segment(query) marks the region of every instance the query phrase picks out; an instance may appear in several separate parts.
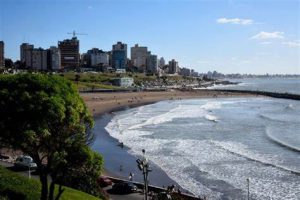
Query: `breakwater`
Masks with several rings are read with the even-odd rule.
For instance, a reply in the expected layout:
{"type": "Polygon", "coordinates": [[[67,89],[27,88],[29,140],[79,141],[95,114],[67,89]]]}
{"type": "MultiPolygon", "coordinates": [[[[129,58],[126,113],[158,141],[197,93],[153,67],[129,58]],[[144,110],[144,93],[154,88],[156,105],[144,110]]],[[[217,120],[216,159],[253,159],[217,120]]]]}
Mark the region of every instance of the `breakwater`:
{"type": "Polygon", "coordinates": [[[271,97],[276,98],[288,99],[295,100],[300,100],[300,95],[296,94],[284,93],[271,92],[263,91],[243,90],[239,90],[225,89],[204,89],[207,91],[225,92],[232,93],[243,93],[248,94],[259,95],[271,97]]]}

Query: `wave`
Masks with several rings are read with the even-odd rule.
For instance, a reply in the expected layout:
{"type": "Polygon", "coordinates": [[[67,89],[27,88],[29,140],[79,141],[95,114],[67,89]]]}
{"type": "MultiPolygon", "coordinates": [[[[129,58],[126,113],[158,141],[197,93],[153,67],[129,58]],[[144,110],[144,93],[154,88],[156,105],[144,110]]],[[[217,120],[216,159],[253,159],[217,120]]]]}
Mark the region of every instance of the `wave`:
{"type": "Polygon", "coordinates": [[[216,116],[211,115],[207,114],[206,116],[205,114],[205,118],[210,121],[217,122],[218,121],[216,116]]]}
{"type": "Polygon", "coordinates": [[[285,109],[288,110],[294,110],[294,108],[293,104],[290,104],[286,106],[285,109]]]}
{"type": "Polygon", "coordinates": [[[284,166],[275,164],[267,161],[266,158],[261,155],[250,152],[244,148],[242,147],[238,147],[236,150],[236,146],[238,145],[233,145],[227,142],[222,142],[214,141],[210,140],[209,142],[222,149],[225,150],[230,153],[244,158],[248,160],[258,162],[264,165],[269,166],[270,166],[283,170],[294,174],[300,176],[300,171],[293,169],[288,168],[284,166]],[[228,148],[228,146],[232,147],[233,148],[228,148]],[[258,158],[261,157],[261,159],[258,158]],[[234,149],[235,147],[235,151],[234,149]]]}
{"type": "Polygon", "coordinates": [[[296,152],[300,152],[300,148],[296,147],[281,140],[277,138],[270,133],[269,129],[266,130],[266,135],[270,141],[271,141],[281,146],[289,149],[296,152]]]}
{"type": "Polygon", "coordinates": [[[221,103],[217,102],[208,102],[200,106],[198,105],[179,105],[165,113],[151,117],[145,121],[141,123],[136,124],[129,127],[128,130],[131,130],[141,128],[148,125],[155,125],[162,124],[168,122],[170,122],[177,118],[196,118],[203,117],[210,121],[214,121],[215,122],[217,121],[217,117],[207,113],[212,111],[210,110],[222,108],[221,107],[221,103]]]}
{"type": "Polygon", "coordinates": [[[147,125],[154,125],[161,124],[163,123],[172,121],[175,118],[180,116],[178,116],[174,115],[175,112],[181,109],[181,105],[180,105],[163,114],[152,117],[142,123],[130,126],[128,129],[130,130],[135,129],[141,128],[147,125]]]}
{"type": "Polygon", "coordinates": [[[271,117],[267,115],[263,114],[259,113],[261,114],[258,114],[259,117],[263,119],[269,120],[270,121],[281,122],[285,122],[285,121],[271,117]]]}

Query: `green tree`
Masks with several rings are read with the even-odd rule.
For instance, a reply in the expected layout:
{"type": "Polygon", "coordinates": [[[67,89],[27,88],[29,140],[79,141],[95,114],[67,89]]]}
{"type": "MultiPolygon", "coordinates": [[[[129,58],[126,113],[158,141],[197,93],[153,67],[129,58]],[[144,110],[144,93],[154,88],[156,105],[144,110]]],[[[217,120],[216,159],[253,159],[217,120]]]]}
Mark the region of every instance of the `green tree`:
{"type": "MultiPolygon", "coordinates": [[[[93,125],[93,120],[85,104],[72,83],[64,78],[59,76],[38,74],[21,74],[17,75],[0,75],[0,143],[5,144],[7,147],[20,150],[29,155],[34,159],[38,166],[37,170],[39,175],[42,186],[41,197],[42,200],[50,200],[54,199],[54,188],[55,184],[60,183],[61,174],[75,167],[80,170],[89,167],[90,162],[94,163],[94,179],[101,173],[102,158],[97,154],[90,152],[88,144],[92,138],[91,129],[93,125]],[[51,176],[51,182],[49,188],[48,181],[48,176],[51,176]],[[77,152],[81,156],[75,156],[77,152]]],[[[64,192],[61,186],[56,199],[64,192]]]]}

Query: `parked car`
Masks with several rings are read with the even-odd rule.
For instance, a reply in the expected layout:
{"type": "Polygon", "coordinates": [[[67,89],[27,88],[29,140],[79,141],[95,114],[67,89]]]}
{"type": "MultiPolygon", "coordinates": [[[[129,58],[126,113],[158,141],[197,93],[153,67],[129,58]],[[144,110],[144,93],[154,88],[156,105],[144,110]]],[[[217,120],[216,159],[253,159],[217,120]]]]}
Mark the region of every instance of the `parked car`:
{"type": "Polygon", "coordinates": [[[108,177],[104,176],[100,176],[97,181],[100,187],[106,187],[113,184],[112,183],[112,182],[108,177]]]}
{"type": "Polygon", "coordinates": [[[25,156],[24,155],[17,157],[17,158],[14,164],[14,165],[16,168],[29,169],[29,168],[32,169],[36,169],[37,167],[37,165],[30,156],[25,156]]]}
{"type": "Polygon", "coordinates": [[[112,189],[115,193],[124,194],[132,193],[137,191],[137,186],[130,182],[125,182],[121,183],[117,183],[113,185],[112,189]]]}

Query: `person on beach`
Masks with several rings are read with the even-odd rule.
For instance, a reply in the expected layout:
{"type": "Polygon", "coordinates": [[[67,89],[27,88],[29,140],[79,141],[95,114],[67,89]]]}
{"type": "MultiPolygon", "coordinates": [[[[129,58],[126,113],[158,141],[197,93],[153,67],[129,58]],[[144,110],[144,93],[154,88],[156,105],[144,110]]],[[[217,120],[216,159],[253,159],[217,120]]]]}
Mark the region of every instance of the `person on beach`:
{"type": "Polygon", "coordinates": [[[129,181],[133,181],[133,176],[135,175],[131,172],[130,171],[129,177],[129,181]]]}

